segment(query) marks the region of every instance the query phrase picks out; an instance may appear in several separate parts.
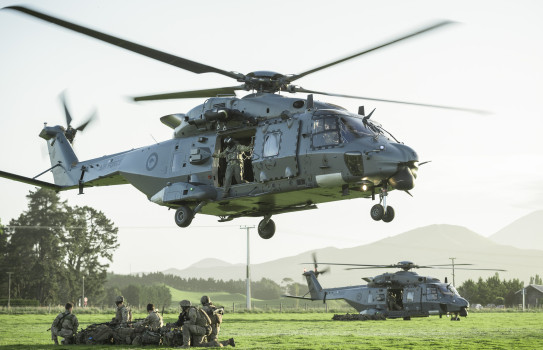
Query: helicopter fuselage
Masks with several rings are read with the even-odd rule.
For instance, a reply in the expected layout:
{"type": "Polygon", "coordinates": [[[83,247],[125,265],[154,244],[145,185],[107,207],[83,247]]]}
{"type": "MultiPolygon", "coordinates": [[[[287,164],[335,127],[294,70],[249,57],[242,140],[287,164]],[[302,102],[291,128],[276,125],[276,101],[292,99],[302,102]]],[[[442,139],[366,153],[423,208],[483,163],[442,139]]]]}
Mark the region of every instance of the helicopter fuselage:
{"type": "Polygon", "coordinates": [[[85,161],[78,160],[65,137],[62,127],[45,127],[40,135],[48,141],[51,163],[56,185],[66,188],[80,188],[129,183],[145,194],[153,203],[173,208],[185,207],[197,212],[218,216],[224,221],[244,216],[270,216],[275,214],[315,208],[318,203],[357,198],[368,198],[392,189],[408,190],[414,187],[418,158],[412,149],[387,137],[379,125],[334,105],[264,93],[241,98],[229,97],[212,98],[185,114],[168,115],[162,118],[163,123],[174,129],[174,137],[170,140],[145,147],[85,161]],[[213,156],[225,148],[223,140],[229,136],[240,144],[251,147],[252,152],[245,152],[240,162],[243,170],[242,183],[234,184],[226,197],[223,191],[226,162],[213,156]]]}
{"type": "Polygon", "coordinates": [[[394,273],[388,273],[377,276],[367,285],[362,285],[334,288],[322,288],[313,271],[308,271],[303,273],[308,283],[311,300],[325,300],[343,299],[360,313],[370,315],[381,314],[388,318],[400,318],[409,319],[413,317],[426,317],[432,315],[443,315],[452,314],[467,317],[468,301],[460,296],[454,287],[435,278],[421,276],[411,271],[402,271],[394,273]]]}

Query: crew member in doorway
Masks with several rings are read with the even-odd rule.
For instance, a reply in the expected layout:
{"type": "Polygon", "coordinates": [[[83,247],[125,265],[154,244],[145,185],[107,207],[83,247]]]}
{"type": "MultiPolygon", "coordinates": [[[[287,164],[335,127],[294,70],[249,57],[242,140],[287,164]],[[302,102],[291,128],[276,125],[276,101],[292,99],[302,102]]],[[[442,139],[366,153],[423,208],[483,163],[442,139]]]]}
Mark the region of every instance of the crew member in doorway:
{"type": "Polygon", "coordinates": [[[241,168],[242,156],[243,152],[252,152],[252,146],[245,146],[240,144],[229,136],[224,140],[226,147],[222,152],[213,154],[213,158],[226,158],[227,166],[224,180],[223,184],[224,188],[223,197],[228,196],[233,176],[238,184],[242,182],[242,173],[241,168]]]}

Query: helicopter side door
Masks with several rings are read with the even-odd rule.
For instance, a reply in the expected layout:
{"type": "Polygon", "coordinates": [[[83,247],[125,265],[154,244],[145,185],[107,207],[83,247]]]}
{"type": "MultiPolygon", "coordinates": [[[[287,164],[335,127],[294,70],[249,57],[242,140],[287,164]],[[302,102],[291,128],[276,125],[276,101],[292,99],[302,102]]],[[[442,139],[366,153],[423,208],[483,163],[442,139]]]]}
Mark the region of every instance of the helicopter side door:
{"type": "Polygon", "coordinates": [[[300,125],[300,121],[293,119],[279,119],[275,120],[268,120],[260,124],[256,131],[253,158],[254,181],[263,182],[298,176],[299,171],[298,162],[298,141],[300,125]]]}
{"type": "Polygon", "coordinates": [[[416,311],[420,312],[422,309],[422,290],[420,286],[412,286],[404,288],[403,295],[404,300],[403,301],[404,310],[413,312],[416,311]]]}

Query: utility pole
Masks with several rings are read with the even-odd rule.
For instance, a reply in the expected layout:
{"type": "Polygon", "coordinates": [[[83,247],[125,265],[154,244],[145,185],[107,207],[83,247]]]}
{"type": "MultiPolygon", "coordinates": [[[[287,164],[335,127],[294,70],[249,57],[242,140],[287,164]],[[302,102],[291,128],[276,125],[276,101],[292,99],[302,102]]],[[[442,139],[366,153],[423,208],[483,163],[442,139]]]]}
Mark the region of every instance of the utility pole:
{"type": "Polygon", "coordinates": [[[250,265],[250,229],[254,228],[256,226],[252,225],[254,226],[240,226],[240,229],[246,229],[247,233],[247,256],[246,277],[246,306],[247,310],[251,310],[251,292],[250,265]]]}
{"type": "Polygon", "coordinates": [[[7,272],[8,276],[8,311],[10,308],[10,298],[11,282],[11,275],[14,273],[12,272],[7,272]]]}
{"type": "Polygon", "coordinates": [[[452,272],[453,282],[453,286],[455,286],[455,274],[454,265],[454,261],[456,258],[454,257],[450,257],[452,258],[448,258],[452,261],[452,272]]]}
{"type": "Polygon", "coordinates": [[[84,303],[85,297],[85,277],[83,274],[82,279],[83,283],[82,284],[82,299],[81,301],[83,306],[85,306],[85,301],[84,303]]]}

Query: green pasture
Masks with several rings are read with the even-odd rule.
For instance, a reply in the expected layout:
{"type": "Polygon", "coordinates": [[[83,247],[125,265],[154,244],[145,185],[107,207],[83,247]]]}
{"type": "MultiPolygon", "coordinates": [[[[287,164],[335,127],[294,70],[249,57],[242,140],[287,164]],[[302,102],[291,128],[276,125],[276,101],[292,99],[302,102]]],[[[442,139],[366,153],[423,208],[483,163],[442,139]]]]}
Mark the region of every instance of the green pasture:
{"type": "MultiPolygon", "coordinates": [[[[515,312],[473,313],[459,321],[452,321],[448,318],[433,317],[413,319],[409,321],[397,320],[375,321],[331,321],[333,313],[246,313],[226,314],[224,320],[219,340],[235,337],[237,349],[442,349],[541,349],[543,342],[543,312],[515,312]]],[[[0,349],[89,349],[138,348],[130,346],[53,346],[47,331],[55,315],[9,314],[1,314],[0,319],[0,349]]],[[[79,317],[82,328],[91,323],[104,322],[110,320],[113,315],[95,314],[83,314],[79,317]]],[[[165,322],[177,320],[177,314],[165,314],[165,322]]],[[[143,349],[165,348],[147,346],[143,349]]],[[[142,313],[134,317],[144,317],[142,313]]]]}

